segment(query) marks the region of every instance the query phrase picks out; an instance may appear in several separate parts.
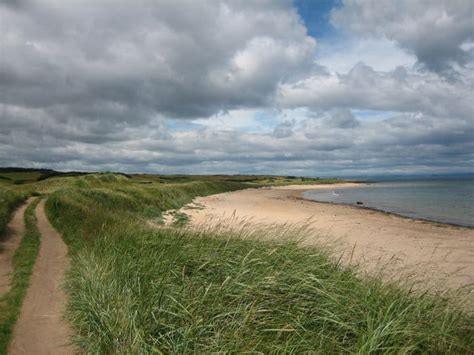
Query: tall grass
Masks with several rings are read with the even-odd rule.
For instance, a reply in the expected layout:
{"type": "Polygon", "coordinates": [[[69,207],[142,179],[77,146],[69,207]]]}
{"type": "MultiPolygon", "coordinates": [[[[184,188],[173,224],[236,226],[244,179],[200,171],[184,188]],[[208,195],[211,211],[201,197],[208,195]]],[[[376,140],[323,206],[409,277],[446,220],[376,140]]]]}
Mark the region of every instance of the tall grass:
{"type": "Polygon", "coordinates": [[[14,272],[12,280],[12,287],[9,292],[0,297],[0,354],[6,354],[8,345],[10,340],[14,325],[19,314],[22,302],[29,284],[30,277],[39,248],[40,239],[39,232],[36,226],[36,219],[34,211],[39,199],[26,208],[25,217],[26,232],[15,254],[13,261],[14,272]]]}
{"type": "Polygon", "coordinates": [[[0,186],[0,238],[6,226],[10,220],[14,209],[22,202],[26,199],[28,193],[17,191],[6,186],[0,186]]]}
{"type": "Polygon", "coordinates": [[[77,342],[86,353],[138,353],[161,352],[167,353],[252,352],[299,353],[309,351],[325,353],[470,353],[474,349],[473,318],[440,295],[414,293],[376,278],[359,278],[354,270],[343,267],[332,260],[324,249],[304,249],[291,242],[258,241],[261,234],[289,232],[276,230],[250,231],[242,236],[170,228],[156,229],[148,227],[144,220],[171,208],[177,208],[197,196],[246,187],[238,183],[203,182],[161,186],[134,185],[126,181],[92,181],[88,179],[78,183],[77,187],[57,191],[47,200],[47,211],[52,222],[62,233],[70,248],[72,266],[67,279],[69,295],[68,316],[77,331],[77,342]]]}

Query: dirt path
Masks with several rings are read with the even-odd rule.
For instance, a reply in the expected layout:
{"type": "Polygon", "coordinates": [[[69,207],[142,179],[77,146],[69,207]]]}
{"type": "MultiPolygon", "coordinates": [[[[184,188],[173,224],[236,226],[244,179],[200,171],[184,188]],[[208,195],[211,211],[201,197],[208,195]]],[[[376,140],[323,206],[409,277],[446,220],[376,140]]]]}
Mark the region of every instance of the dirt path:
{"type": "Polygon", "coordinates": [[[249,223],[272,225],[288,223],[292,224],[305,223],[313,230],[305,241],[306,245],[316,245],[322,241],[338,241],[340,252],[344,253],[343,261],[360,263],[368,272],[379,271],[387,272],[391,277],[405,277],[410,273],[414,279],[437,286],[455,288],[464,287],[473,294],[474,276],[474,229],[470,229],[408,219],[376,211],[347,206],[306,201],[300,198],[302,188],[287,188],[274,189],[252,189],[199,198],[194,201],[203,208],[199,209],[185,209],[181,210],[191,216],[191,223],[195,225],[234,224],[245,220],[249,223]]]}
{"type": "Polygon", "coordinates": [[[38,223],[38,228],[41,234],[41,243],[39,253],[34,267],[30,285],[23,303],[20,315],[15,327],[12,341],[8,354],[73,354],[74,350],[70,343],[71,330],[63,318],[66,296],[61,286],[65,271],[68,266],[67,248],[60,236],[50,224],[45,214],[43,200],[38,205],[36,212],[38,223]]]}
{"type": "Polygon", "coordinates": [[[18,248],[25,232],[24,214],[27,207],[34,200],[31,197],[16,210],[12,219],[8,225],[3,236],[0,238],[0,296],[8,292],[11,287],[12,274],[14,270],[12,261],[17,248],[18,248]]]}

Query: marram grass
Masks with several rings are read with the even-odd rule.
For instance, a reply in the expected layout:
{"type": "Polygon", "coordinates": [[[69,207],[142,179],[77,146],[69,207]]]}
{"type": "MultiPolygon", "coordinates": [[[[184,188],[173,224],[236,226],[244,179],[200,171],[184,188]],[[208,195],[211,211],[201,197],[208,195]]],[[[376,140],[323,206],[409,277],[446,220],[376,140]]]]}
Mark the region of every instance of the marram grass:
{"type": "Polygon", "coordinates": [[[211,182],[151,187],[130,185],[120,180],[97,186],[79,186],[58,191],[48,199],[47,208],[50,218],[63,235],[70,248],[72,263],[67,279],[69,297],[68,316],[76,330],[76,343],[87,353],[201,353],[222,352],[303,353],[473,353],[473,318],[453,302],[438,294],[416,293],[377,278],[360,278],[355,270],[343,267],[331,259],[325,248],[302,249],[297,243],[269,241],[268,234],[281,233],[287,237],[292,235],[292,230],[265,230],[230,232],[195,231],[184,228],[151,228],[144,222],[167,209],[179,207],[196,196],[242,188],[239,184],[211,182]]]}

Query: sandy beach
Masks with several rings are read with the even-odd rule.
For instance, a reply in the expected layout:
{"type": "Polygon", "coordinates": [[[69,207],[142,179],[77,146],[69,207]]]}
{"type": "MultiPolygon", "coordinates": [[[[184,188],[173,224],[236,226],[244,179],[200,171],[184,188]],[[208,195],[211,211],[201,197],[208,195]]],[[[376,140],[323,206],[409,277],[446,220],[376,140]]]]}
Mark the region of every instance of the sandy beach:
{"type": "Polygon", "coordinates": [[[381,272],[390,277],[405,279],[408,274],[411,280],[417,280],[438,288],[456,288],[463,287],[471,292],[474,281],[474,230],[467,228],[406,218],[378,211],[350,206],[316,202],[303,199],[302,194],[304,190],[359,186],[355,183],[331,185],[296,185],[270,188],[252,189],[198,198],[193,203],[200,207],[196,209],[184,208],[182,211],[190,216],[192,225],[211,225],[217,223],[232,225],[239,224],[242,220],[264,226],[305,223],[309,226],[310,230],[303,243],[308,246],[326,242],[337,245],[337,252],[345,263],[358,263],[366,272],[381,272]]]}

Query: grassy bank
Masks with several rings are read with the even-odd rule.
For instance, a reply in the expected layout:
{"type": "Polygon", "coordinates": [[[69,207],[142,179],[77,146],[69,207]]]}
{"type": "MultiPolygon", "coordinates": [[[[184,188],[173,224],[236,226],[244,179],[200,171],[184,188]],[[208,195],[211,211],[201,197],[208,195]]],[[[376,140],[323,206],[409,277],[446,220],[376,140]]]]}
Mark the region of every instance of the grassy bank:
{"type": "Polygon", "coordinates": [[[12,333],[15,322],[19,314],[22,302],[26,292],[33,267],[39,248],[40,239],[38,230],[36,226],[36,219],[34,211],[39,199],[37,199],[26,209],[25,216],[26,231],[16,252],[13,260],[14,272],[12,282],[12,287],[8,293],[0,297],[0,354],[6,354],[7,347],[12,333]]]}
{"type": "Polygon", "coordinates": [[[28,194],[25,192],[15,190],[5,185],[0,185],[0,237],[11,218],[12,214],[14,210],[19,204],[25,200],[28,194]]]}
{"type": "MultiPolygon", "coordinates": [[[[72,264],[67,283],[69,294],[68,316],[77,331],[77,343],[87,352],[99,353],[198,352],[283,352],[360,353],[403,352],[468,353],[473,349],[473,319],[439,295],[417,294],[377,279],[359,279],[355,272],[334,262],[323,249],[303,249],[290,242],[281,243],[258,241],[255,234],[245,238],[192,231],[181,228],[153,229],[145,222],[160,217],[163,211],[178,208],[196,196],[240,189],[250,185],[243,182],[225,181],[184,182],[177,184],[133,183],[123,176],[88,176],[77,179],[73,186],[55,192],[47,201],[47,211],[52,222],[63,235],[70,249],[72,264]]],[[[285,231],[257,231],[249,233],[285,233],[285,231]]]]}

